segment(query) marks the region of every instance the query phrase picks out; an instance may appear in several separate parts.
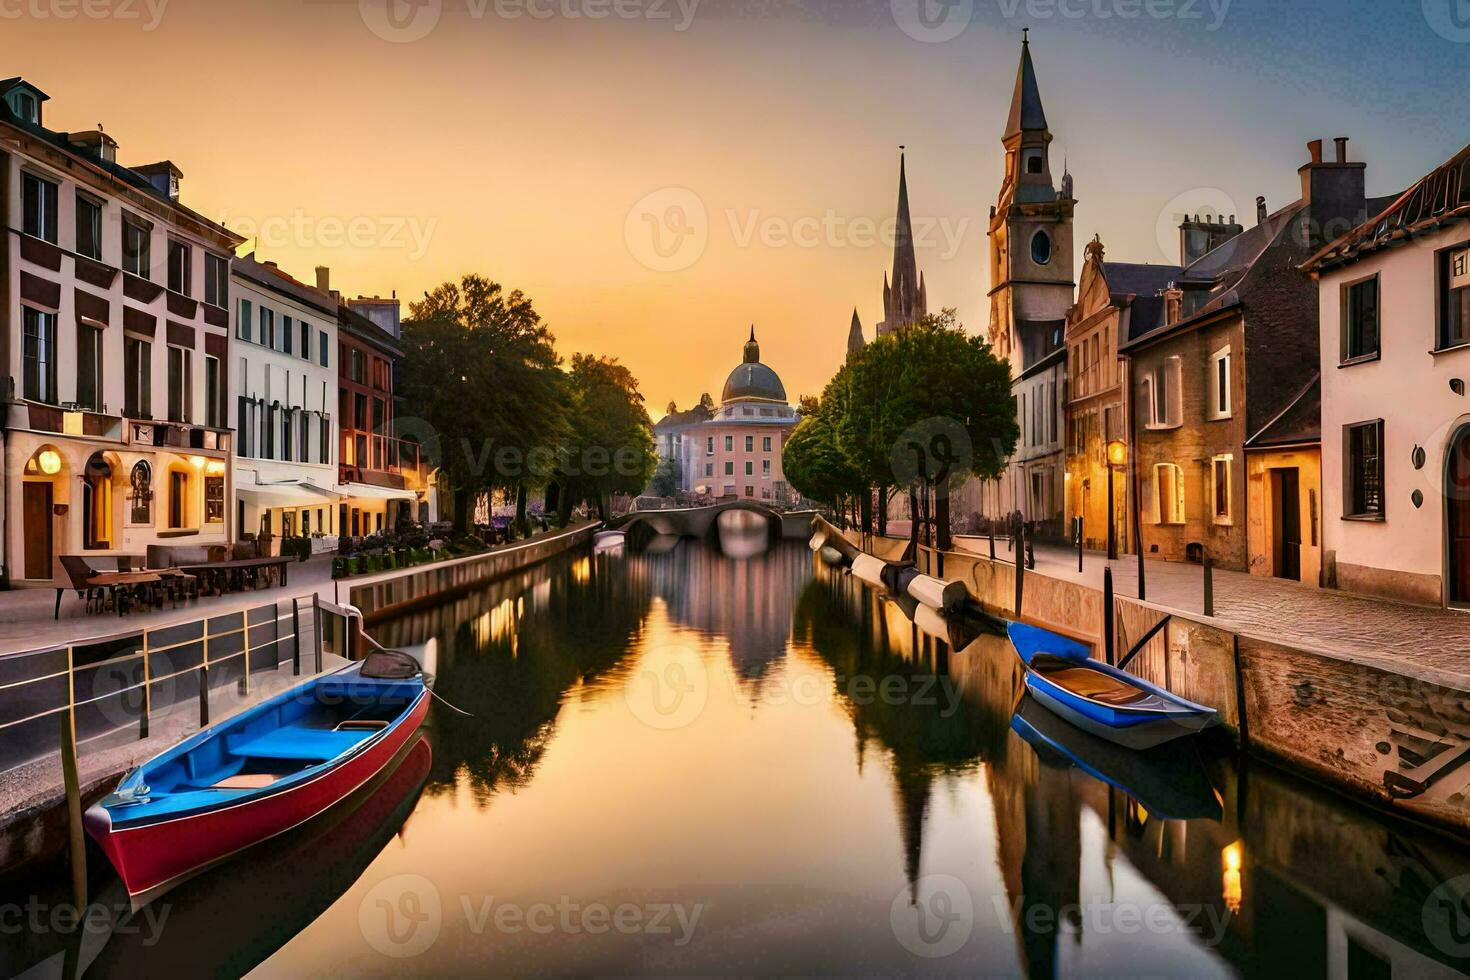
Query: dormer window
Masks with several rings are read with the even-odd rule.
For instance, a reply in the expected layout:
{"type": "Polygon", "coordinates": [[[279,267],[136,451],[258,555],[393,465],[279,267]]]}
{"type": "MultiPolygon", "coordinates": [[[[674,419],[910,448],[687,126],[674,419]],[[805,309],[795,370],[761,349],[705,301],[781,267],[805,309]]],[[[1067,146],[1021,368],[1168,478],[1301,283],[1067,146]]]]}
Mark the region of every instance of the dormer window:
{"type": "Polygon", "coordinates": [[[15,97],[13,105],[16,114],[25,120],[34,124],[38,123],[38,104],[34,96],[28,92],[18,92],[15,97]]]}

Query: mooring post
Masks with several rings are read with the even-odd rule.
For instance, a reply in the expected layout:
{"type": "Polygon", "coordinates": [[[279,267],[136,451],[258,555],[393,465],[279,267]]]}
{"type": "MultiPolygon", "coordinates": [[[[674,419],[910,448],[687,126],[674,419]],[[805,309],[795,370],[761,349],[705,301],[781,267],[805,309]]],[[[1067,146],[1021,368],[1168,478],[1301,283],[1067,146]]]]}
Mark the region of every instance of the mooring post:
{"type": "Polygon", "coordinates": [[[1084,518],[1080,515],[1075,519],[1076,527],[1077,555],[1078,559],[1078,569],[1079,573],[1083,573],[1083,566],[1084,554],[1083,549],[1084,533],[1084,518]]]}
{"type": "Polygon", "coordinates": [[[293,639],[293,674],[299,676],[301,672],[301,632],[299,602],[299,597],[292,597],[293,639]]]}
{"type": "Polygon", "coordinates": [[[1212,571],[1213,563],[1212,557],[1207,555],[1204,559],[1203,566],[1203,612],[1206,617],[1214,617],[1213,579],[1212,571]]]}
{"type": "Polygon", "coordinates": [[[1111,567],[1105,566],[1103,576],[1103,623],[1105,662],[1109,665],[1115,665],[1115,630],[1114,621],[1115,611],[1113,577],[1111,567]]]}
{"type": "Polygon", "coordinates": [[[1023,594],[1024,590],[1025,561],[1023,553],[1024,525],[1017,532],[1017,549],[1015,565],[1015,601],[1014,614],[1017,621],[1022,619],[1023,594]]]}
{"type": "Polygon", "coordinates": [[[994,526],[992,522],[989,527],[989,558],[993,563],[996,559],[995,542],[994,526]]]}
{"type": "Polygon", "coordinates": [[[75,727],[74,651],[70,645],[67,649],[69,703],[66,710],[61,713],[61,750],[63,777],[68,816],[68,832],[73,898],[78,915],[82,916],[88,904],[85,835],[83,826],[75,727]]]}
{"type": "Polygon", "coordinates": [[[323,623],[319,594],[313,592],[313,628],[315,636],[315,672],[320,673],[323,668],[323,644],[324,640],[322,627],[323,623]]]}

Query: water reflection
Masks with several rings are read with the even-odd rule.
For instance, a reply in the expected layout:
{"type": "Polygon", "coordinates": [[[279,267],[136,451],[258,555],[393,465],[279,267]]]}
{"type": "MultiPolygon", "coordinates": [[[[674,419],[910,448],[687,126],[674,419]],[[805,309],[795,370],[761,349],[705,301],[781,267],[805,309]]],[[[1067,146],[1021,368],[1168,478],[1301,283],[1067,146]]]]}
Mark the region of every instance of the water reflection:
{"type": "MultiPolygon", "coordinates": [[[[428,724],[434,755],[403,799],[414,815],[390,848],[403,816],[392,807],[369,834],[338,834],[285,866],[264,861],[259,874],[287,894],[312,878],[314,890],[265,927],[251,920],[267,893],[202,889],[189,899],[192,914],[250,922],[250,931],[222,933],[220,950],[200,950],[197,973],[247,968],[284,942],[260,967],[261,975],[778,972],[1195,975],[1445,974],[1466,962],[1461,908],[1440,885],[1470,871],[1470,859],[1451,843],[1353,806],[1260,764],[1239,770],[1230,755],[1120,756],[1082,738],[1025,702],[1016,659],[1002,638],[984,636],[959,649],[916,628],[903,609],[794,544],[762,547],[736,559],[712,544],[684,541],[669,546],[572,555],[378,631],[384,642],[417,650],[435,664],[439,692],[473,717],[435,707],[428,724]],[[689,943],[650,932],[507,928],[479,914],[485,903],[672,906],[701,913],[689,943]],[[368,929],[381,902],[393,907],[407,880],[439,904],[432,937],[401,960],[388,932],[368,929]],[[933,913],[954,947],[903,933],[905,921],[933,913]],[[972,912],[960,921],[941,917],[960,906],[972,912]]],[[[117,952],[117,973],[138,962],[117,952]]]]}

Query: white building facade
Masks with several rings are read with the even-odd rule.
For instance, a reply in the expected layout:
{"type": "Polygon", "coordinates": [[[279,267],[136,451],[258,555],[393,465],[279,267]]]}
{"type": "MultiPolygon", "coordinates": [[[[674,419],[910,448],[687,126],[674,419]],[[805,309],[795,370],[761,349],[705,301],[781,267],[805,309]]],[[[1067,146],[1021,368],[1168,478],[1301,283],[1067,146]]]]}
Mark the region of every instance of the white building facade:
{"type": "Polygon", "coordinates": [[[232,294],[235,306],[235,331],[231,346],[230,407],[235,432],[235,498],[232,516],[235,536],[314,537],[319,552],[335,545],[337,504],[344,496],[334,488],[337,482],[337,303],[333,297],[299,281],[270,264],[247,257],[235,259],[231,267],[232,294]]]}
{"type": "Polygon", "coordinates": [[[1323,554],[1327,583],[1349,591],[1459,608],[1470,608],[1470,342],[1470,149],[1466,149],[1413,186],[1385,211],[1327,246],[1305,264],[1318,280],[1320,309],[1323,554]]]}

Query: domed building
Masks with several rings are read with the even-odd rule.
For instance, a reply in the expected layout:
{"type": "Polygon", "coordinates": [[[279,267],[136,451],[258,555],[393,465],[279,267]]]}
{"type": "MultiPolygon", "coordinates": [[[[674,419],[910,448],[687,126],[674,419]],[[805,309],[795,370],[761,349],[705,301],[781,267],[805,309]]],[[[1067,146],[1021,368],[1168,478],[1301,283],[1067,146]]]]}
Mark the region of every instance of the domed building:
{"type": "Polygon", "coordinates": [[[660,458],[673,461],[676,487],[682,493],[711,498],[741,497],[773,503],[788,503],[794,498],[781,470],[782,447],[797,419],[779,375],[760,360],[760,349],[752,326],[740,363],[727,376],[718,407],[706,396],[693,410],[670,412],[653,427],[660,458]]]}

